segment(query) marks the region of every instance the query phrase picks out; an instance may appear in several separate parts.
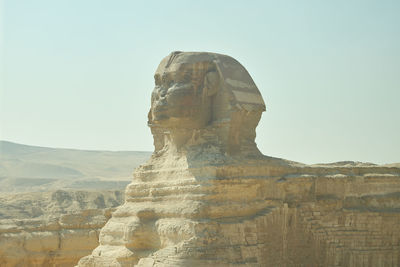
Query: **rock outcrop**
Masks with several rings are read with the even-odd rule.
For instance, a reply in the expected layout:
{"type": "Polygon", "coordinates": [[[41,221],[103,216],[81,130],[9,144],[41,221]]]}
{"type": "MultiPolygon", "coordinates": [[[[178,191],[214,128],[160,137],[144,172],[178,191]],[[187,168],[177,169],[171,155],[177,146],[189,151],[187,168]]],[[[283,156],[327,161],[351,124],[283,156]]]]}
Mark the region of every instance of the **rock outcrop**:
{"type": "Polygon", "coordinates": [[[21,266],[74,266],[80,258],[89,253],[98,245],[98,237],[100,229],[105,225],[113,210],[123,202],[124,196],[122,191],[115,191],[92,192],[84,191],[69,191],[59,190],[54,192],[8,194],[0,196],[0,266],[4,267],[21,266]]]}
{"type": "Polygon", "coordinates": [[[132,183],[125,190],[125,204],[117,208],[101,231],[99,237],[99,246],[89,255],[80,260],[78,266],[396,266],[400,265],[400,168],[350,162],[312,166],[261,155],[255,143],[255,130],[265,106],[260,93],[247,71],[233,58],[219,54],[174,52],[161,61],[155,75],[155,88],[152,94],[152,104],[148,117],[154,140],[155,151],[149,161],[136,169],[132,183]]]}

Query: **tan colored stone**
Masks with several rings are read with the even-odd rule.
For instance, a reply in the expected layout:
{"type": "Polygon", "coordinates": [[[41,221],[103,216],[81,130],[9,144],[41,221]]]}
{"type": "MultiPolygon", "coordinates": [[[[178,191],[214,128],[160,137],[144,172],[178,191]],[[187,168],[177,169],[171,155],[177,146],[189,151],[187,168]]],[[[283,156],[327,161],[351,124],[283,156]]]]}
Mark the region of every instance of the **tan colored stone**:
{"type": "Polygon", "coordinates": [[[125,203],[117,209],[100,233],[100,245],[88,256],[81,259],[78,266],[398,266],[400,247],[400,168],[350,162],[310,166],[277,158],[263,156],[258,150],[255,143],[255,130],[265,106],[260,93],[247,71],[233,58],[219,54],[174,52],[162,60],[155,74],[155,88],[152,94],[152,104],[149,114],[149,123],[154,139],[155,150],[149,161],[136,169],[132,183],[126,188],[125,203]]]}
{"type": "Polygon", "coordinates": [[[55,192],[29,193],[10,194],[0,198],[0,266],[4,267],[25,266],[74,266],[80,258],[89,253],[98,246],[98,238],[99,232],[110,216],[113,206],[120,204],[123,198],[120,191],[98,192],[72,191],[64,191],[60,190],[55,192]],[[8,220],[2,216],[9,216],[8,220]],[[96,201],[101,198],[104,201],[96,201]]]}

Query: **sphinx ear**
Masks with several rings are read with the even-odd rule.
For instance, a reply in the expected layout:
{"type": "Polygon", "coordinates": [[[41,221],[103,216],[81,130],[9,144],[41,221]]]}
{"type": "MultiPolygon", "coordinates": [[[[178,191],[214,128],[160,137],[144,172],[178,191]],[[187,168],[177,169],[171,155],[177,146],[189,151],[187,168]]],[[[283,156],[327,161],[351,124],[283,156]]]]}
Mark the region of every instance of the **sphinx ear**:
{"type": "Polygon", "coordinates": [[[207,93],[207,96],[211,96],[215,95],[218,91],[219,83],[219,77],[218,72],[214,71],[213,71],[206,73],[204,80],[204,87],[207,93]]]}

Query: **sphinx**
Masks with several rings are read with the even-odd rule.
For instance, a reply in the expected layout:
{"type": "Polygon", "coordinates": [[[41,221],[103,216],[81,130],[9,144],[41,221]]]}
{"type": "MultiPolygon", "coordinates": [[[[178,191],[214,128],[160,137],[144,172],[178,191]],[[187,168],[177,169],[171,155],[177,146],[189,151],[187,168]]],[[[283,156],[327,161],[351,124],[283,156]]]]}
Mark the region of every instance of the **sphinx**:
{"type": "Polygon", "coordinates": [[[353,163],[342,163],[323,165],[307,165],[282,159],[265,156],[259,151],[255,142],[256,129],[262,113],[266,110],[264,100],[250,75],[238,61],[226,55],[202,52],[173,52],[162,60],[154,75],[155,87],[151,95],[151,106],[148,116],[148,123],[154,139],[154,152],[149,160],[134,171],[132,181],[125,190],[125,203],[116,210],[101,231],[99,237],[99,246],[89,255],[79,261],[78,266],[335,266],[350,266],[365,254],[369,264],[376,266],[394,266],[400,263],[398,258],[400,237],[400,202],[397,196],[400,191],[400,169],[369,164],[353,163]],[[377,229],[376,224],[384,220],[388,227],[377,229]]]}

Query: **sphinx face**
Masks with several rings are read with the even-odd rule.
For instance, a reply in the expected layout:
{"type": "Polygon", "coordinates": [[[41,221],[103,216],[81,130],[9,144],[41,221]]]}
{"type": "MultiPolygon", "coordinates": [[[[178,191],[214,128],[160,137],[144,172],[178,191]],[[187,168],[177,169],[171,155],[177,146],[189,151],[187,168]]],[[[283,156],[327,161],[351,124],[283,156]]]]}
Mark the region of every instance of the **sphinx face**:
{"type": "Polygon", "coordinates": [[[197,69],[190,65],[181,64],[156,71],[155,77],[155,87],[152,93],[151,108],[149,115],[149,120],[152,125],[158,125],[163,127],[178,128],[185,128],[194,129],[204,127],[207,123],[209,115],[210,104],[204,96],[203,91],[203,81],[205,73],[201,69],[197,69]]]}
{"type": "Polygon", "coordinates": [[[160,62],[155,74],[155,87],[152,93],[151,108],[147,119],[154,138],[154,144],[157,152],[165,147],[166,140],[173,140],[167,144],[175,144],[179,147],[189,140],[194,144],[196,140],[205,141],[213,132],[218,138],[218,145],[229,153],[238,153],[244,146],[249,153],[259,153],[254,141],[255,137],[255,130],[262,113],[265,109],[265,105],[261,95],[250,75],[242,65],[231,57],[219,54],[203,52],[173,52],[160,62]],[[205,133],[207,138],[195,138],[205,133]],[[206,127],[208,131],[197,131],[206,127]]]}

